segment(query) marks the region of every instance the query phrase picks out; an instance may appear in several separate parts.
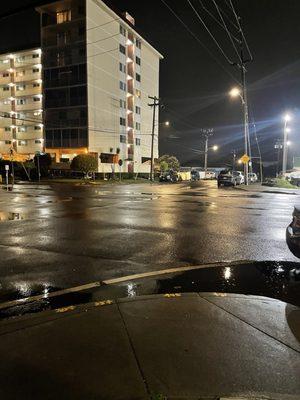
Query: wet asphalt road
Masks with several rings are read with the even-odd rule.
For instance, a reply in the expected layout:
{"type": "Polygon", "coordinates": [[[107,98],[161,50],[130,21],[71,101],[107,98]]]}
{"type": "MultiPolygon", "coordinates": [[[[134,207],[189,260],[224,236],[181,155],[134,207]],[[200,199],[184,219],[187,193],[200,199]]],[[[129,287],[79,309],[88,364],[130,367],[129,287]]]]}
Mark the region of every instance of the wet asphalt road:
{"type": "Polygon", "coordinates": [[[254,260],[299,261],[290,252],[285,242],[285,229],[290,221],[294,205],[299,202],[299,195],[280,193],[267,193],[228,188],[217,189],[215,181],[209,182],[174,184],[151,184],[90,186],[52,185],[17,185],[13,192],[0,191],[0,301],[33,295],[35,286],[43,287],[45,292],[52,288],[59,289],[110,278],[187,265],[240,260],[254,260]]]}

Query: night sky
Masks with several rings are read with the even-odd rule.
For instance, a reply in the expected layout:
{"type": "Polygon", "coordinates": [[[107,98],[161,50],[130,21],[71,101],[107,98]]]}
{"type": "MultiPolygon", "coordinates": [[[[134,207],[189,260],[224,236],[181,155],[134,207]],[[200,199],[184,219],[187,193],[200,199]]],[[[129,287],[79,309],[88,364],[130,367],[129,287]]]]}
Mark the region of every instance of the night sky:
{"type": "MultiPolygon", "coordinates": [[[[243,135],[241,103],[237,100],[229,99],[227,93],[239,77],[239,71],[227,63],[203,27],[186,0],[165,0],[212,53],[213,57],[197,42],[160,0],[145,1],[137,0],[114,0],[115,6],[122,11],[127,11],[135,18],[137,27],[144,35],[165,57],[161,64],[160,96],[166,108],[161,112],[161,121],[169,120],[172,126],[161,129],[160,142],[160,153],[170,153],[176,155],[184,165],[200,165],[202,158],[198,151],[204,148],[200,129],[213,128],[214,134],[210,144],[219,144],[218,154],[211,154],[210,161],[213,165],[229,162],[231,150],[236,149],[239,156],[243,154],[243,135]]],[[[292,131],[290,135],[292,153],[300,155],[299,125],[300,83],[300,26],[299,22],[300,8],[300,0],[233,0],[235,7],[242,19],[245,34],[254,57],[254,62],[248,65],[249,100],[251,112],[251,121],[255,121],[264,160],[271,160],[276,158],[274,147],[275,139],[282,136],[283,125],[282,116],[287,110],[293,114],[292,131]]],[[[15,17],[1,21],[0,31],[1,37],[1,52],[15,47],[35,45],[39,43],[39,17],[34,11],[28,10],[20,17],[15,17]]],[[[233,58],[234,53],[225,32],[209,17],[201,7],[199,0],[192,0],[228,55],[233,58]]],[[[18,7],[40,3],[41,2],[20,0],[1,5],[0,12],[4,13],[18,7]]],[[[204,4],[217,15],[212,0],[203,0],[204,4]]],[[[251,133],[252,155],[258,155],[253,134],[251,133]]],[[[216,1],[226,12],[230,11],[225,0],[216,1]]]]}

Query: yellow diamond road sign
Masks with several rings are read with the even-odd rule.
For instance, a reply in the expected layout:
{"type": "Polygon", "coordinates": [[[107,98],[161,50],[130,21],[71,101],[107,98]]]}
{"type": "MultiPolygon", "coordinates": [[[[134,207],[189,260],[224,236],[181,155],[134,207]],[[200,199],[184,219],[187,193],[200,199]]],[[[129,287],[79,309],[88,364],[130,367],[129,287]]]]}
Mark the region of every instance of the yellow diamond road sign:
{"type": "Polygon", "coordinates": [[[246,164],[250,161],[250,157],[246,154],[244,154],[241,158],[242,163],[245,164],[246,164]]]}

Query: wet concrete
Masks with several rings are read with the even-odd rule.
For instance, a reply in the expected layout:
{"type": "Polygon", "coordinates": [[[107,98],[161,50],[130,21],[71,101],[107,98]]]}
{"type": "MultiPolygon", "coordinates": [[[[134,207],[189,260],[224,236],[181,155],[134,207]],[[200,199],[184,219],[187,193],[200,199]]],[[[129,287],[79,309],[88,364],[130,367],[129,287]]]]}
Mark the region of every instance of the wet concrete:
{"type": "MultiPolygon", "coordinates": [[[[40,294],[47,288],[66,288],[90,282],[166,268],[232,260],[279,261],[297,262],[285,243],[285,230],[290,221],[294,205],[298,203],[298,196],[281,193],[258,193],[227,188],[217,189],[215,182],[185,184],[150,184],[116,186],[108,185],[99,187],[62,185],[17,185],[12,192],[0,191],[0,212],[3,217],[0,223],[0,301],[40,294]]],[[[211,288],[221,289],[216,276],[212,280],[211,288]]]]}

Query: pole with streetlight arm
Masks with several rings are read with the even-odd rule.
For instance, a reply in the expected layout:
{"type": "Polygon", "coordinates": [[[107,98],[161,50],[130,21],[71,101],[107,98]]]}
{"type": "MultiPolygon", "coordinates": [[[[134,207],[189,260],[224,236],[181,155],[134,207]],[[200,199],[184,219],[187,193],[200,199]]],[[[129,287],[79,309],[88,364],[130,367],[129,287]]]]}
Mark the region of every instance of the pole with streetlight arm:
{"type": "Polygon", "coordinates": [[[287,167],[287,163],[288,145],[288,133],[290,132],[290,128],[288,127],[288,123],[291,119],[291,116],[288,114],[287,113],[284,117],[284,132],[283,151],[283,158],[282,175],[285,175],[286,173],[287,167]]]}

